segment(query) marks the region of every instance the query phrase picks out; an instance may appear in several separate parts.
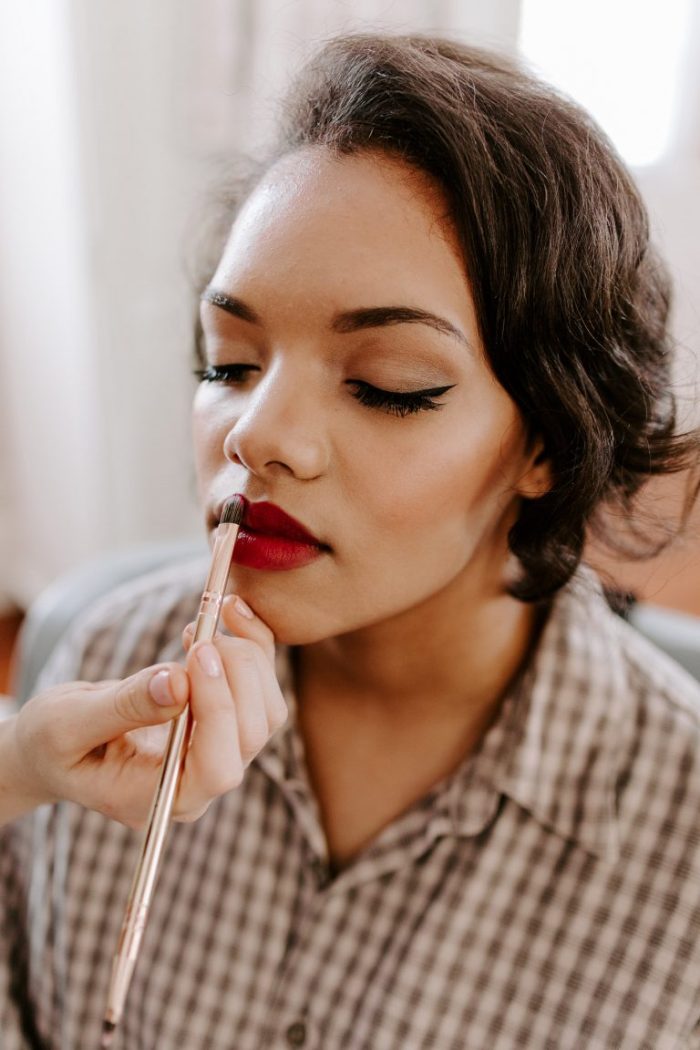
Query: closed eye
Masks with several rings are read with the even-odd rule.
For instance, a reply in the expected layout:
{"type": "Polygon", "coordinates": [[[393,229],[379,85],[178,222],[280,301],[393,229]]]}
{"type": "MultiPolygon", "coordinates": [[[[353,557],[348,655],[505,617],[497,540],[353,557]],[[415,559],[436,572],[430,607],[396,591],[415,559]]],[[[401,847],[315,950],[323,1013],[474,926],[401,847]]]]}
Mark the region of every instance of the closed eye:
{"type": "Polygon", "coordinates": [[[425,410],[437,410],[443,407],[443,403],[433,400],[449,391],[455,384],[439,387],[407,392],[388,391],[359,380],[347,380],[348,384],[355,388],[353,395],[360,403],[372,408],[376,408],[401,417],[425,410]]]}
{"type": "Polygon", "coordinates": [[[198,378],[200,382],[217,383],[229,383],[234,384],[243,382],[246,378],[248,372],[260,370],[258,366],[239,364],[228,364],[230,365],[212,366],[199,370],[194,370],[193,374],[198,378]]]}
{"type": "MultiPolygon", "coordinates": [[[[444,404],[435,400],[453,388],[454,384],[433,388],[403,392],[386,390],[360,380],[348,380],[347,384],[354,388],[353,397],[363,405],[402,417],[422,411],[433,411],[442,408],[444,404]]],[[[259,366],[240,364],[227,364],[194,370],[194,375],[202,382],[236,385],[244,383],[250,372],[260,371],[259,366]]]]}

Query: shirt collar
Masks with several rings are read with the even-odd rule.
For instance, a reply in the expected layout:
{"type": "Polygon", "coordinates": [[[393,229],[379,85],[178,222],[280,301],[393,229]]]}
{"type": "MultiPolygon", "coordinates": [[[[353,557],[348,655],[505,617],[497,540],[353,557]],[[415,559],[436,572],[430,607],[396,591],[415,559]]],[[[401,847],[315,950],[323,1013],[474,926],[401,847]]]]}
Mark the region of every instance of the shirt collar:
{"type": "MultiPolygon", "coordinates": [[[[625,731],[624,703],[628,686],[616,628],[617,618],[607,604],[598,578],[592,570],[582,565],[567,586],[556,595],[530,663],[478,748],[440,785],[431,814],[441,829],[447,819],[454,834],[469,836],[480,833],[496,815],[503,794],[518,804],[544,826],[600,857],[613,860],[620,854],[614,798],[619,754],[625,731]]],[[[283,788],[311,838],[318,839],[320,823],[316,801],[310,794],[301,740],[296,727],[296,703],[289,649],[280,645],[277,652],[277,674],[289,707],[289,720],[255,760],[283,788]]]]}
{"type": "Polygon", "coordinates": [[[625,705],[629,686],[618,631],[619,621],[606,602],[599,579],[591,569],[582,565],[567,586],[556,596],[529,667],[505,708],[492,733],[487,734],[480,757],[484,774],[497,789],[527,810],[543,825],[596,855],[613,861],[620,855],[616,810],[616,784],[621,753],[629,728],[625,705]]]}

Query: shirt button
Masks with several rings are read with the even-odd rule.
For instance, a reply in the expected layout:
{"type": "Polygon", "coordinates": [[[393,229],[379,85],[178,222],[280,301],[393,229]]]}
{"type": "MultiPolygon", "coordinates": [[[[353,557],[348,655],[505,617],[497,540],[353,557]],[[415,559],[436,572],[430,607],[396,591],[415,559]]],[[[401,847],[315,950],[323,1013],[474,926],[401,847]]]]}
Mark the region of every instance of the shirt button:
{"type": "Polygon", "coordinates": [[[302,1022],[298,1021],[291,1024],[286,1031],[286,1036],[288,1044],[293,1047],[301,1047],[304,1043],[306,1039],[306,1025],[302,1022]]]}

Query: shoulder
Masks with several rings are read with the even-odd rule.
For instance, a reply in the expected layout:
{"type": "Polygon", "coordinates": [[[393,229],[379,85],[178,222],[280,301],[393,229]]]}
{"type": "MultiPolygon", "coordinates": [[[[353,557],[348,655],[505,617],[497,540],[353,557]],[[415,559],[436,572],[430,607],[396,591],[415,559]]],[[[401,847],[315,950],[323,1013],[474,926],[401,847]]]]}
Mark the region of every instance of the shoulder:
{"type": "Polygon", "coordinates": [[[633,707],[655,722],[666,727],[669,733],[676,733],[695,744],[700,743],[700,683],[674,659],[647,638],[636,628],[612,613],[609,627],[614,633],[618,645],[626,680],[628,696],[633,707]]]}
{"type": "Polygon", "coordinates": [[[690,674],[633,627],[612,614],[609,626],[615,637],[623,669],[624,695],[618,711],[623,720],[617,736],[618,750],[616,793],[622,840],[628,839],[628,844],[637,836],[656,843],[654,854],[662,868],[680,861],[681,852],[687,865],[700,874],[700,685],[690,674]]]}
{"type": "Polygon", "coordinates": [[[52,655],[38,682],[38,689],[56,682],[76,679],[88,681],[126,676],[151,663],[184,657],[181,647],[181,631],[195,616],[208,565],[207,556],[199,556],[143,574],[114,588],[86,607],[75,619],[52,655]]]}
{"type": "MultiPolygon", "coordinates": [[[[663,724],[667,730],[697,744],[700,730],[700,682],[674,659],[637,628],[612,610],[605,597],[600,579],[590,567],[582,565],[557,605],[563,624],[552,650],[558,655],[563,651],[571,657],[565,662],[574,674],[596,684],[606,692],[616,694],[612,703],[612,712],[618,720],[628,721],[630,716],[663,724]]],[[[588,697],[589,702],[595,703],[595,697],[588,697]]]]}
{"type": "MultiPolygon", "coordinates": [[[[570,825],[581,839],[610,849],[610,856],[619,855],[645,869],[656,864],[666,871],[672,857],[683,853],[685,865],[700,877],[700,684],[674,660],[609,608],[597,575],[584,566],[556,600],[541,645],[539,680],[535,684],[545,699],[539,702],[540,721],[557,725],[556,735],[550,727],[544,738],[553,740],[554,810],[562,810],[562,783],[570,789],[570,825]]],[[[666,873],[673,882],[672,869],[666,873]]]]}

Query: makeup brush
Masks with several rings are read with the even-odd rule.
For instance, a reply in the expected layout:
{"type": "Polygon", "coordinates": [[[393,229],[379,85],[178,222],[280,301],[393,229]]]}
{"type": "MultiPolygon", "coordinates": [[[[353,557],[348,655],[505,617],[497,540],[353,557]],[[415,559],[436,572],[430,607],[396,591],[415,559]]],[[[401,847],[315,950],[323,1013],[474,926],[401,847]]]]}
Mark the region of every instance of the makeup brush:
{"type": "MultiPolygon", "coordinates": [[[[136,870],[130,891],[113,964],[100,1045],[100,1050],[109,1049],[116,1028],[122,1015],[150,906],[188,742],[191,734],[193,721],[188,703],[172,724],[164,755],[159,782],[153,799],[136,870]]],[[[225,502],[216,532],[210,569],[201,599],[195,625],[193,644],[201,640],[212,640],[217,626],[235,544],[246,504],[239,495],[225,502]]]]}

